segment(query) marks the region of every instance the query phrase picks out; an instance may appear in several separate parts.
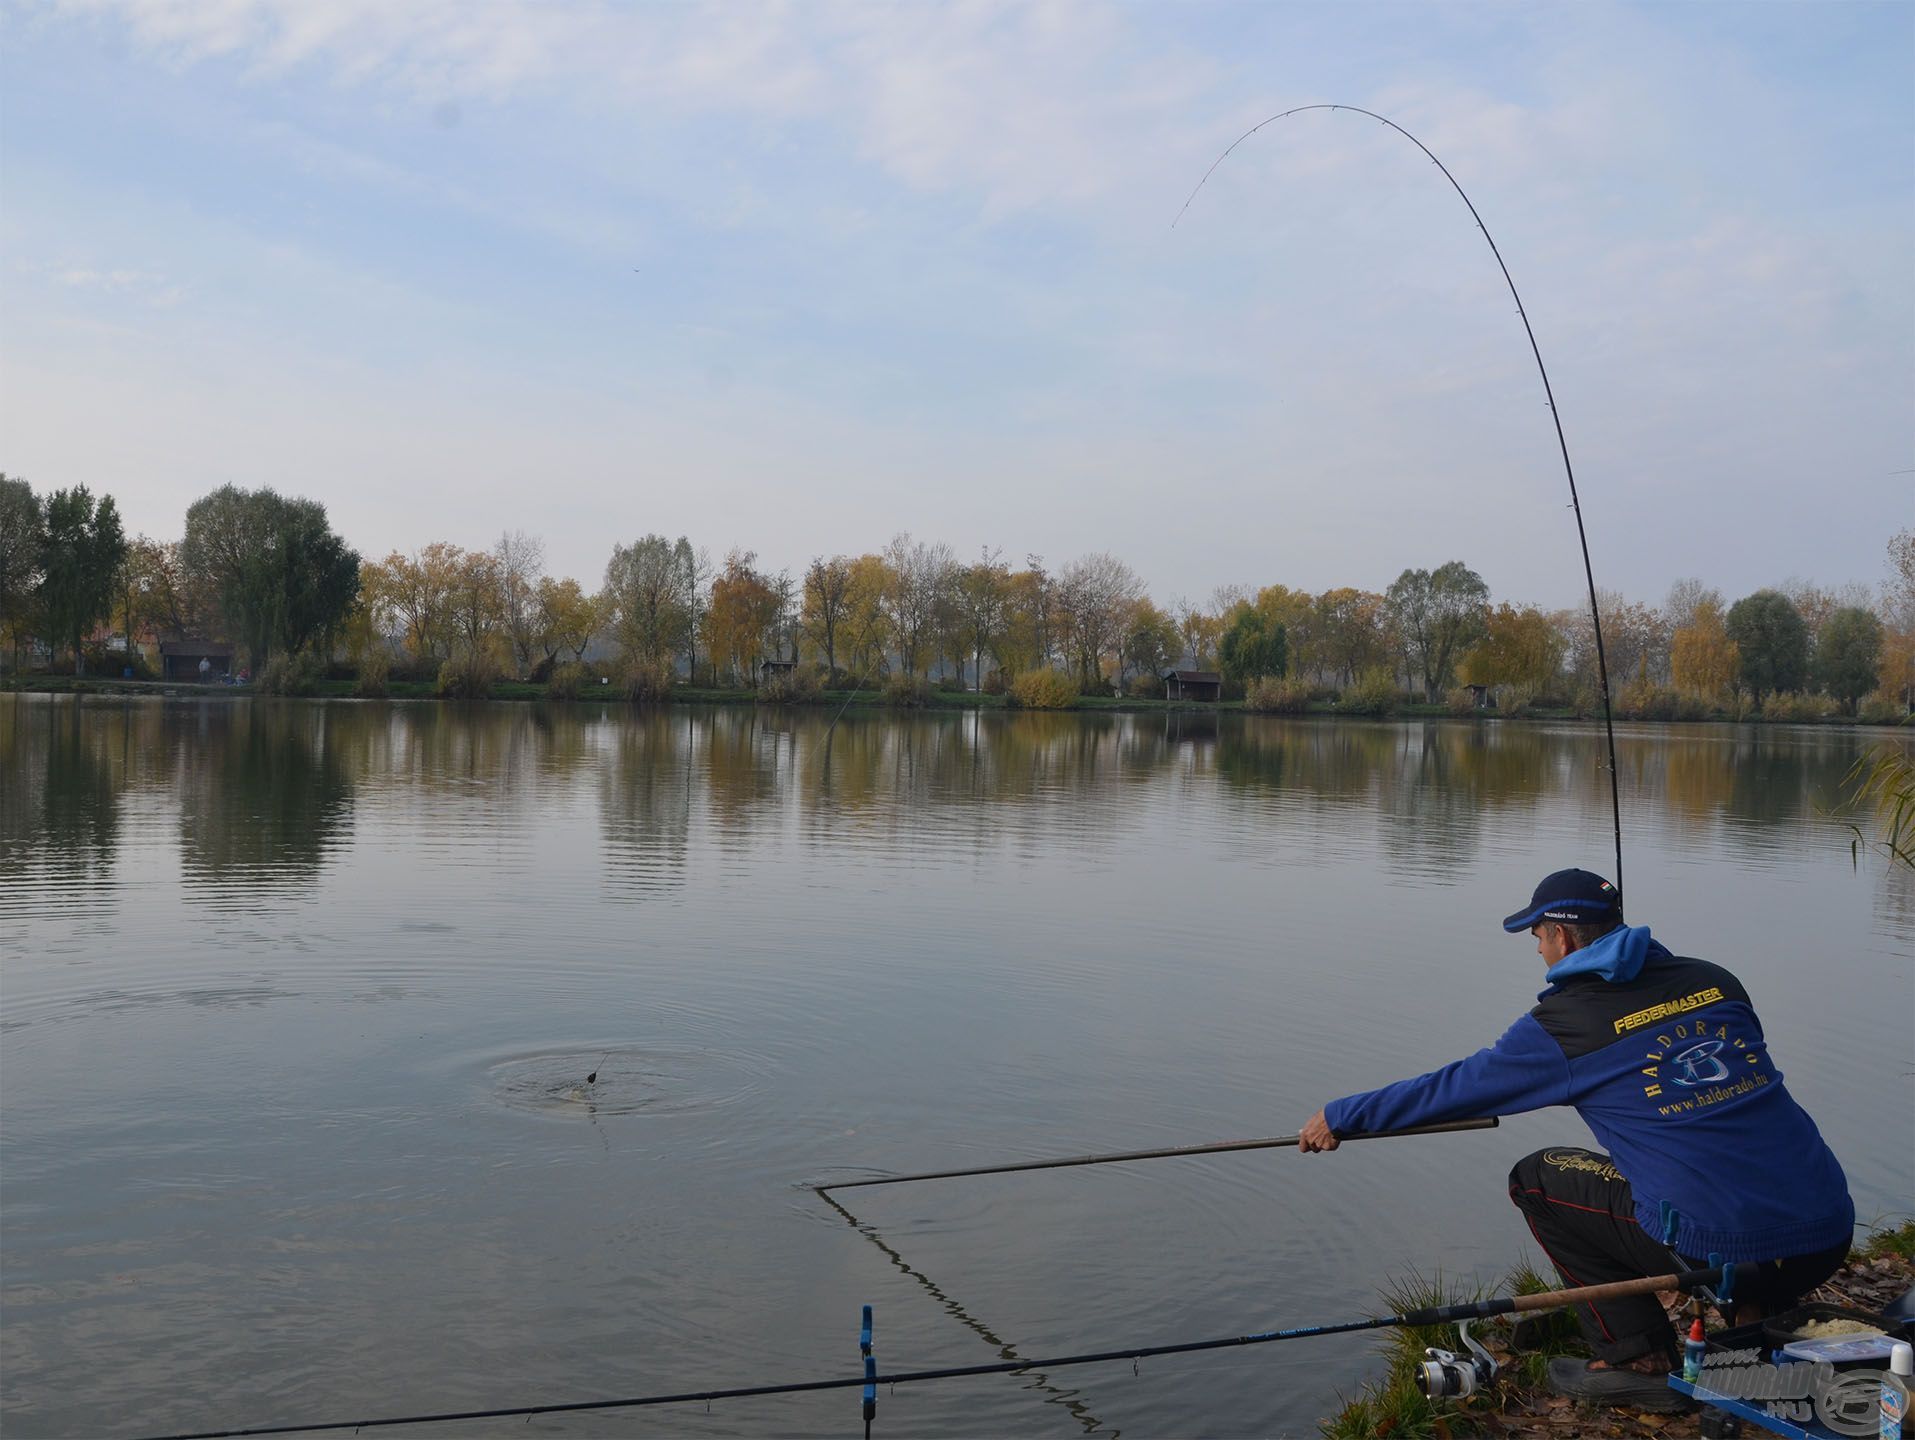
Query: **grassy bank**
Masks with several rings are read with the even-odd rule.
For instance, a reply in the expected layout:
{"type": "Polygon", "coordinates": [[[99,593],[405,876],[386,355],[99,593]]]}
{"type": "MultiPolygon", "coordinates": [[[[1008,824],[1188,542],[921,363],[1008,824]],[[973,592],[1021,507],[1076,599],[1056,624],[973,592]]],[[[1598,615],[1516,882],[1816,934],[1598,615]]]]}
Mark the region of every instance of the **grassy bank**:
{"type": "MultiPolygon", "coordinates": [[[[1679,1440],[1700,1436],[1700,1416],[1583,1407],[1546,1390],[1547,1360],[1556,1355],[1586,1355],[1570,1313],[1560,1310],[1541,1317],[1520,1353],[1511,1349],[1507,1318],[1474,1327],[1472,1332],[1503,1366],[1490,1391],[1456,1401],[1430,1401],[1416,1389],[1415,1376],[1427,1346],[1461,1350],[1456,1326],[1382,1331],[1383,1375],[1365,1385],[1319,1428],[1326,1440],[1443,1440],[1461,1436],[1566,1437],[1662,1437],[1679,1440]]],[[[1915,1220],[1874,1232],[1852,1252],[1843,1269],[1808,1299],[1879,1311],[1915,1283],[1915,1220]]],[[[1431,1278],[1413,1277],[1390,1284],[1381,1292],[1381,1313],[1400,1314],[1408,1310],[1484,1298],[1482,1292],[1447,1285],[1440,1272],[1431,1278]]],[[[1494,1292],[1500,1294],[1538,1293],[1556,1286],[1527,1264],[1518,1267],[1494,1292]]],[[[1712,1315],[1707,1322],[1714,1329],[1722,1322],[1712,1315]]]]}
{"type": "MultiPolygon", "coordinates": [[[[254,687],[53,675],[0,677],[0,691],[239,700],[259,694],[254,687]]],[[[1330,701],[1313,701],[1276,718],[1356,719],[1471,719],[1484,722],[1591,720],[1600,719],[1568,707],[1531,707],[1516,716],[1491,710],[1459,711],[1447,703],[1401,702],[1383,716],[1344,709],[1330,701]]],[[[1206,703],[1119,696],[1078,696],[1069,710],[1096,713],[1258,713],[1241,700],[1206,703]]],[[[557,704],[625,702],[615,686],[586,686],[574,700],[555,699],[543,684],[506,680],[495,683],[488,698],[503,701],[549,701],[557,704]]],[[[824,690],[812,698],[766,708],[857,709],[899,708],[880,689],[824,690]]],[[[1012,708],[1004,695],[932,689],[918,709],[1003,711],[1012,708]]],[[[755,690],[677,685],[663,703],[743,705],[761,703],[755,690]]],[[[440,700],[435,684],[425,681],[391,680],[383,698],[407,701],[440,700]]],[[[1680,726],[1692,723],[1769,723],[1761,715],[1739,716],[1716,710],[1698,717],[1640,722],[1680,726]]],[[[1783,718],[1778,723],[1860,727],[1872,730],[1898,726],[1870,724],[1848,716],[1826,716],[1813,719],[1783,718]]],[[[357,699],[355,682],[347,680],[320,681],[311,698],[357,699]]],[[[1915,717],[1899,722],[1905,728],[1915,717]]]]}

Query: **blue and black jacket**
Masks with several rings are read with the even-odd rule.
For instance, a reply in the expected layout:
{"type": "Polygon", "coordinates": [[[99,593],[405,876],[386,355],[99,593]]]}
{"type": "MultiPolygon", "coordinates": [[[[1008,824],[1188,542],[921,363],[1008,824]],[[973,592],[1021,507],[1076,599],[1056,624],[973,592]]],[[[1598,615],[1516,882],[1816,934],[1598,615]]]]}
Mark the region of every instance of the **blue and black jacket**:
{"type": "Polygon", "coordinates": [[[1807,1113],[1789,1095],[1767,1049],[1759,1020],[1740,981],[1721,966],[1673,955],[1638,927],[1617,929],[1554,967],[1538,1004],[1492,1046],[1428,1074],[1337,1100],[1325,1107],[1326,1122],[1339,1135],[1489,1115],[1509,1115],[1560,1104],[1573,1105],[1631,1186],[1637,1219],[1658,1238],[1660,1202],[1669,1200],[1681,1215],[1675,1247],[1685,1254],[1748,1262],[1819,1252],[1850,1240],[1854,1211],[1842,1169],[1807,1113]]]}

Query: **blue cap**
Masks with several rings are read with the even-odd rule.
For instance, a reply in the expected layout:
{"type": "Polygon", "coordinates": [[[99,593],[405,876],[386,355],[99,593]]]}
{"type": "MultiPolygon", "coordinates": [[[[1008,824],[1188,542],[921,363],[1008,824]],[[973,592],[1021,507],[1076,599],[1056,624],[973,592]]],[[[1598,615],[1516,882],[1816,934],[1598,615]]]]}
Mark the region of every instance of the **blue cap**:
{"type": "Polygon", "coordinates": [[[1622,917],[1621,896],[1615,886],[1600,876],[1582,869],[1566,869],[1548,875],[1536,886],[1528,906],[1503,920],[1503,929],[1512,933],[1523,931],[1542,921],[1577,924],[1598,924],[1618,922],[1622,917]]]}

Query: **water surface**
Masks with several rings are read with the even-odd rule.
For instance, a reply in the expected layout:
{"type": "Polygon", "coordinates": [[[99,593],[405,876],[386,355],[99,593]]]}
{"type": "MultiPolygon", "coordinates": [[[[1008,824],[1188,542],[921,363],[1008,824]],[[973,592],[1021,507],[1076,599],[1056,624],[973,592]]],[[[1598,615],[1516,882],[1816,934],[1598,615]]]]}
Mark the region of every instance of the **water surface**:
{"type": "MultiPolygon", "coordinates": [[[[1547,1111],[1481,1134],[1352,1145],[1326,1158],[1267,1152],[844,1192],[861,1230],[804,1186],[834,1178],[1291,1132],[1325,1099],[1433,1066],[1490,1042],[1541,988],[1532,942],[1497,928],[1545,869],[1612,866],[1600,732],[1586,726],[1289,722],[1239,716],[882,716],[696,709],[0,698],[0,1417],[9,1436],[111,1435],[579,1400],[855,1373],[858,1305],[874,1304],[881,1364],[912,1369],[1234,1334],[1368,1313],[1385,1278],[1415,1267],[1492,1280],[1525,1254],[1525,1231],[1502,1196],[1508,1164],[1539,1144],[1588,1141],[1573,1112],[1547,1111]]],[[[1630,914],[1679,951],[1728,962],[1753,991],[1792,1089],[1824,1124],[1866,1217],[1907,1211],[1914,1188],[1915,885],[1851,850],[1828,810],[1861,740],[1844,730],[1721,727],[1625,730],[1620,739],[1630,914]]],[[[1369,1342],[1350,1336],[1129,1365],[903,1387],[880,1400],[877,1434],[1303,1434],[1373,1367],[1369,1342]]],[[[857,1392],[463,1426],[461,1434],[856,1434],[857,1392]]]]}

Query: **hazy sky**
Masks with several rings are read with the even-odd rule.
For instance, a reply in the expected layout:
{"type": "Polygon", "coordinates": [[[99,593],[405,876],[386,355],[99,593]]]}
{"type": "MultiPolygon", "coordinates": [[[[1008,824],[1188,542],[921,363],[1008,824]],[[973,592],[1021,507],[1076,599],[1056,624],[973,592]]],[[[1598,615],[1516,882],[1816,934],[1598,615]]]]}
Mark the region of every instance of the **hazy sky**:
{"type": "Polygon", "coordinates": [[[1466,559],[1502,598],[1574,604],[1580,579],[1564,475],[1529,347],[1489,250],[1441,174],[1401,136],[1349,113],[1288,118],[1239,147],[1173,230],[1179,206],[1218,153],[1252,124],[1288,106],[1332,100],[1382,111],[1424,139],[1470,192],[1525,295],[1576,461],[1599,583],[1650,601],[1691,573],[1736,594],[1790,577],[1877,582],[1887,532],[1915,522],[1915,13],[1911,4],[524,4],[500,0],[96,0],[6,8],[0,39],[0,468],[45,490],[78,482],[117,495],[131,530],[176,538],[191,499],[226,481],[314,496],[369,557],[442,539],[477,548],[516,528],[544,536],[551,569],[597,583],[612,542],[656,531],[796,569],[816,553],[877,548],[896,531],[1059,562],[1098,549],[1130,560],[1161,601],[1231,583],[1383,587],[1404,567],[1466,559]]]}

